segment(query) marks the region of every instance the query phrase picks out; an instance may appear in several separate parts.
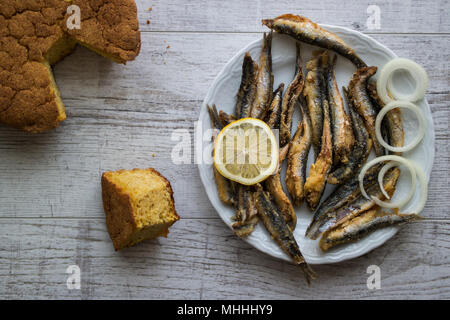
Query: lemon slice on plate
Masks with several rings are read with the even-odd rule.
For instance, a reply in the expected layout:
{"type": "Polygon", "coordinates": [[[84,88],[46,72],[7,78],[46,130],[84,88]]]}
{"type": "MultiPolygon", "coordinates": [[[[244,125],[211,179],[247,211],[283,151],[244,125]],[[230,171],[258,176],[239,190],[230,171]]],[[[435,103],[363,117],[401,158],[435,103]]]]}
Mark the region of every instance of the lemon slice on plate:
{"type": "Polygon", "coordinates": [[[268,125],[264,122],[258,119],[252,118],[244,118],[229,124],[223,128],[215,140],[214,151],[214,165],[220,174],[229,179],[244,185],[253,185],[264,180],[276,171],[278,164],[278,144],[274,134],[268,125]]]}

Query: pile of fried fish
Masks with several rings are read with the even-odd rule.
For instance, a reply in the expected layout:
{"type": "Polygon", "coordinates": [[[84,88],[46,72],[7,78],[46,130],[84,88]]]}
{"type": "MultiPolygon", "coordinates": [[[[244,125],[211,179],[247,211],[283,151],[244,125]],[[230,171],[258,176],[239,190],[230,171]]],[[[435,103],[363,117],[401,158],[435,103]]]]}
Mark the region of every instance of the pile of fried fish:
{"type": "MultiPolygon", "coordinates": [[[[214,168],[214,175],[221,201],[236,208],[232,226],[238,237],[245,237],[252,233],[260,219],[272,237],[280,247],[304,272],[308,282],[316,276],[304,259],[293,235],[297,222],[294,206],[300,206],[304,201],[313,213],[313,219],[306,232],[306,236],[312,239],[320,239],[319,246],[324,251],[338,245],[358,240],[377,229],[388,226],[397,225],[421,218],[415,214],[383,213],[372,199],[368,199],[361,194],[358,176],[372,149],[378,157],[386,153],[375,136],[375,120],[378,112],[384,105],[377,95],[375,82],[369,80],[377,72],[377,67],[368,67],[349,45],[336,35],[324,29],[305,17],[286,14],[274,19],[262,20],[263,24],[273,30],[264,37],[259,64],[246,52],[243,62],[241,83],[237,95],[235,111],[233,115],[217,110],[217,106],[207,106],[213,127],[219,130],[234,120],[249,117],[264,120],[271,128],[279,130],[279,168],[277,172],[261,183],[253,186],[245,186],[226,179],[214,168]],[[294,79],[287,87],[282,83],[273,91],[272,59],[271,52],[273,31],[288,35],[296,40],[297,59],[294,79]],[[335,77],[335,68],[337,57],[335,53],[349,59],[357,68],[347,88],[343,88],[344,100],[341,96],[335,77]],[[306,64],[306,77],[302,67],[300,41],[320,47],[306,64]],[[295,128],[295,134],[291,136],[292,119],[295,108],[300,108],[301,119],[295,128]],[[336,185],[334,191],[321,202],[322,195],[327,183],[336,185]],[[287,162],[285,181],[287,194],[281,182],[280,169],[283,161],[287,162]],[[314,162],[307,173],[307,161],[311,146],[314,153],[314,162]]],[[[382,125],[383,136],[392,146],[402,146],[405,141],[400,109],[396,108],[387,114],[382,125]]],[[[387,198],[378,184],[378,175],[384,163],[370,167],[364,179],[364,185],[368,194],[383,200],[387,198]]],[[[400,173],[399,167],[391,167],[384,176],[383,186],[389,196],[393,196],[400,173]]]]}

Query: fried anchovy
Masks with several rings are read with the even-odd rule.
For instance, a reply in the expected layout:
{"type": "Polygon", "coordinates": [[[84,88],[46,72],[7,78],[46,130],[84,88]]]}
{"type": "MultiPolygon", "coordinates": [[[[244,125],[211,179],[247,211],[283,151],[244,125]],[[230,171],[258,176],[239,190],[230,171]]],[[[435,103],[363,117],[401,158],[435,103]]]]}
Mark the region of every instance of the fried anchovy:
{"type": "MultiPolygon", "coordinates": [[[[236,235],[240,237],[247,237],[252,233],[259,220],[256,209],[254,191],[252,187],[246,186],[236,183],[234,185],[236,190],[235,203],[236,212],[233,218],[234,222],[232,227],[236,235]]],[[[259,69],[257,64],[252,59],[249,53],[246,53],[243,62],[241,84],[237,94],[236,113],[236,117],[239,119],[251,116],[251,110],[257,98],[257,83],[259,75],[259,69]]]]}
{"type": "Polygon", "coordinates": [[[321,146],[321,150],[315,162],[311,166],[308,177],[304,185],[306,202],[311,210],[315,210],[319,202],[325,188],[327,177],[332,165],[333,161],[332,140],[330,122],[329,109],[327,100],[324,100],[324,107],[323,109],[324,113],[323,130],[321,146]]]}
{"type": "MultiPolygon", "coordinates": [[[[268,178],[264,183],[266,190],[270,193],[283,216],[291,231],[295,229],[297,222],[297,217],[291,202],[287,195],[285,193],[282,186],[280,173],[281,169],[281,164],[284,160],[289,149],[288,144],[280,149],[279,158],[279,166],[276,173],[268,178]]],[[[280,127],[281,115],[281,108],[283,101],[282,97],[284,86],[283,82],[274,93],[273,99],[267,115],[267,123],[271,129],[277,129],[280,127]]]]}
{"type": "Polygon", "coordinates": [[[265,189],[269,192],[278,208],[282,214],[285,221],[288,225],[291,231],[294,231],[297,224],[297,216],[295,212],[291,202],[289,198],[284,191],[282,186],[280,173],[281,169],[281,164],[285,158],[289,149],[289,145],[287,145],[280,149],[279,160],[279,165],[278,169],[276,173],[265,180],[264,185],[265,189]]]}
{"type": "Polygon", "coordinates": [[[228,205],[234,205],[234,195],[230,181],[225,178],[214,168],[213,170],[214,176],[218,190],[219,197],[222,202],[228,205]]]}
{"type": "Polygon", "coordinates": [[[233,218],[236,222],[231,225],[236,235],[240,237],[246,237],[252,233],[259,220],[256,209],[255,202],[254,193],[249,186],[245,186],[240,184],[236,184],[237,188],[237,194],[236,213],[233,218]]]}
{"type": "Polygon", "coordinates": [[[231,122],[236,121],[236,117],[232,115],[230,115],[225,112],[221,110],[220,110],[219,114],[219,118],[224,127],[225,126],[231,123],[231,122]]]}
{"type": "Polygon", "coordinates": [[[302,61],[300,48],[300,44],[296,42],[296,52],[297,56],[296,63],[296,73],[293,80],[289,85],[286,91],[283,101],[281,109],[280,139],[280,147],[288,144],[291,139],[291,133],[292,119],[295,107],[296,104],[303,90],[305,80],[304,75],[302,69],[302,61]]]}
{"type": "Polygon", "coordinates": [[[319,247],[324,251],[341,244],[358,241],[360,239],[378,229],[390,226],[399,225],[409,222],[422,219],[422,217],[416,214],[397,214],[378,212],[378,208],[374,208],[336,227],[329,230],[324,234],[319,243],[319,247]]]}
{"type": "Polygon", "coordinates": [[[217,110],[217,108],[215,104],[211,106],[210,106],[207,104],[206,106],[207,108],[211,123],[211,127],[214,129],[221,130],[223,127],[223,125],[220,119],[219,114],[217,110]]]}
{"type": "Polygon", "coordinates": [[[308,71],[306,78],[304,89],[303,93],[306,99],[309,114],[311,122],[312,134],[312,142],[315,155],[316,159],[321,149],[321,142],[323,130],[323,102],[325,98],[325,92],[322,65],[326,63],[327,57],[326,53],[321,54],[318,52],[313,52],[313,58],[307,63],[306,67],[308,71]]]}
{"type": "Polygon", "coordinates": [[[295,205],[299,207],[302,203],[304,198],[304,186],[306,178],[306,171],[308,156],[312,141],[311,125],[308,113],[304,104],[300,104],[300,109],[301,107],[302,120],[299,124],[296,132],[291,142],[288,157],[286,175],[286,185],[295,205]]]}
{"type": "Polygon", "coordinates": [[[310,283],[310,280],[316,278],[315,274],[306,262],[292,233],[278,209],[273,203],[269,193],[265,192],[261,187],[258,187],[256,195],[256,204],[259,216],[260,216],[266,228],[272,237],[286,254],[291,257],[295,264],[301,267],[305,275],[307,282],[310,283]]]}
{"type": "Polygon", "coordinates": [[[384,155],[384,149],[378,141],[375,132],[375,125],[376,117],[378,112],[367,92],[367,85],[368,79],[376,73],[378,67],[365,67],[357,70],[354,74],[349,84],[348,91],[349,98],[351,102],[363,119],[367,130],[372,140],[374,150],[377,156],[384,155]]]}
{"type": "Polygon", "coordinates": [[[284,87],[284,83],[281,83],[278,88],[274,92],[272,101],[266,116],[265,122],[268,124],[271,129],[279,129],[280,125],[281,111],[282,100],[284,87]]]}
{"type": "MultiPolygon", "coordinates": [[[[235,205],[235,199],[234,186],[232,182],[221,175],[213,165],[213,172],[217,187],[220,200],[224,203],[228,205],[235,205]]],[[[220,119],[217,113],[217,109],[215,105],[211,107],[207,104],[207,108],[210,118],[212,127],[219,130],[223,128],[223,124],[220,119]]]]}
{"type": "MultiPolygon", "coordinates": [[[[402,121],[402,112],[400,108],[395,108],[388,112],[385,116],[382,123],[382,127],[385,132],[384,137],[387,143],[395,147],[402,147],[404,144],[404,131],[402,121]]],[[[381,109],[385,105],[378,95],[376,87],[376,82],[370,82],[367,86],[368,91],[371,98],[373,102],[377,109],[381,109]]],[[[401,156],[401,153],[395,152],[391,154],[393,154],[401,156]]]]}
{"type": "Polygon", "coordinates": [[[285,14],[273,19],[263,19],[262,23],[271,29],[279,33],[286,34],[294,38],[294,39],[334,51],[347,58],[358,68],[365,67],[366,65],[362,59],[356,54],[354,50],[335,34],[322,28],[307,18],[290,14],[285,14]]]}
{"type": "MultiPolygon", "coordinates": [[[[359,185],[358,176],[353,176],[353,178],[346,183],[339,186],[322,202],[315,212],[313,219],[306,231],[305,236],[315,240],[319,235],[320,237],[319,229],[321,225],[325,224],[329,217],[328,215],[351,202],[358,198],[361,194],[359,185]]],[[[366,174],[364,180],[364,186],[368,187],[369,186],[377,183],[378,174],[383,164],[379,164],[370,168],[366,174]]]]}
{"type": "Polygon", "coordinates": [[[273,88],[272,58],[271,52],[272,40],[272,32],[268,35],[264,34],[263,44],[259,62],[259,67],[256,82],[256,94],[251,108],[250,115],[251,117],[260,119],[264,118],[266,110],[267,110],[272,100],[273,88]]]}
{"type": "Polygon", "coordinates": [[[372,142],[369,135],[359,114],[355,111],[353,106],[349,100],[347,91],[344,87],[344,96],[346,99],[353,129],[353,131],[355,138],[355,143],[349,157],[349,161],[345,164],[339,167],[334,171],[329,174],[327,181],[331,184],[340,184],[344,183],[353,177],[358,175],[362,166],[366,161],[370,153],[372,146],[372,142]]]}
{"type": "Polygon", "coordinates": [[[242,68],[242,74],[240,87],[237,94],[237,98],[235,110],[235,114],[237,118],[245,118],[250,116],[250,110],[255,98],[256,92],[256,79],[258,72],[258,67],[257,63],[253,61],[251,57],[249,52],[247,52],[244,57],[242,68]]]}
{"type": "MultiPolygon", "coordinates": [[[[318,233],[322,234],[329,229],[357,216],[363,212],[371,209],[377,205],[373,199],[368,199],[361,195],[355,199],[355,200],[340,208],[327,214],[327,219],[318,229],[318,233]]],[[[389,196],[393,195],[398,178],[400,174],[400,170],[397,168],[393,168],[384,176],[383,185],[389,196]]],[[[382,200],[386,199],[379,186],[376,182],[375,184],[365,187],[366,191],[370,196],[374,196],[382,200]]]]}
{"type": "Polygon", "coordinates": [[[349,117],[346,113],[343,100],[340,94],[338,86],[336,81],[334,68],[337,60],[337,55],[334,55],[332,62],[329,64],[328,68],[325,72],[325,80],[327,88],[327,96],[330,108],[333,140],[333,158],[335,164],[342,163],[347,163],[354,143],[354,137],[349,117]]]}

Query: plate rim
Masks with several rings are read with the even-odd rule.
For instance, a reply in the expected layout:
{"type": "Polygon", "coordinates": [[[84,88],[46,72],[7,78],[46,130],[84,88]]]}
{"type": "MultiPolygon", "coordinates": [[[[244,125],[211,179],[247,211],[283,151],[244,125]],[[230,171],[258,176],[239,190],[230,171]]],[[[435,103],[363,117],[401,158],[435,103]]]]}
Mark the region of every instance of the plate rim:
{"type": "MultiPolygon", "coordinates": [[[[257,39],[249,43],[239,50],[226,62],[209,87],[206,95],[202,103],[199,115],[199,121],[205,116],[207,103],[211,98],[214,92],[213,90],[219,83],[222,78],[228,73],[228,69],[231,65],[231,62],[243,55],[252,47],[262,39],[257,39]]],[[[385,228],[385,237],[384,241],[380,241],[368,249],[362,246],[360,250],[356,250],[342,258],[332,259],[328,259],[328,261],[319,261],[322,259],[308,259],[308,264],[330,264],[337,263],[353,259],[364,255],[372,251],[378,247],[384,244],[394,236],[398,231],[400,227],[393,227],[385,228]]],[[[399,57],[392,50],[381,43],[377,40],[364,33],[345,27],[319,23],[320,26],[326,29],[329,29],[338,34],[342,32],[355,36],[369,42],[373,42],[383,50],[386,54],[392,58],[399,57]]],[[[430,125],[427,129],[431,134],[430,138],[433,142],[433,146],[431,152],[428,156],[430,160],[430,166],[425,171],[428,184],[431,177],[431,173],[434,162],[435,154],[435,136],[434,123],[431,112],[431,109],[425,96],[423,99],[425,106],[430,112],[430,125]]],[[[207,178],[202,170],[203,163],[197,164],[202,184],[211,204],[220,218],[228,228],[232,230],[232,228],[220,213],[220,210],[211,198],[211,190],[206,187],[207,183],[207,178]]],[[[247,238],[240,239],[258,250],[274,258],[294,263],[292,261],[275,255],[271,252],[266,250],[264,246],[256,244],[247,238]]]]}

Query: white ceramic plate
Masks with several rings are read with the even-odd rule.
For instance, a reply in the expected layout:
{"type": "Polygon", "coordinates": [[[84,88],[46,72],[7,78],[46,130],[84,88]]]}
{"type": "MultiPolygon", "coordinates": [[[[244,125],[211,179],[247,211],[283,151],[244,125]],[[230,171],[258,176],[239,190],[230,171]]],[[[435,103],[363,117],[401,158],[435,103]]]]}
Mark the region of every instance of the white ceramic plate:
{"type": "MultiPolygon", "coordinates": [[[[335,263],[360,256],[379,246],[396,234],[398,229],[394,227],[382,229],[375,232],[355,243],[340,246],[323,253],[318,246],[318,240],[311,240],[304,237],[304,233],[312,218],[312,214],[304,205],[296,209],[298,222],[294,235],[307,262],[313,264],[335,263]]],[[[202,106],[199,118],[203,133],[211,127],[205,104],[216,104],[219,110],[223,110],[228,113],[233,113],[235,105],[235,97],[240,84],[242,63],[245,52],[249,51],[255,61],[259,58],[262,42],[262,35],[260,40],[251,43],[236,54],[226,65],[216,78],[208,92],[202,106]]],[[[359,56],[369,65],[373,65],[380,68],[388,61],[396,56],[391,50],[366,35],[346,28],[327,25],[321,26],[335,33],[354,49],[359,56]]],[[[282,35],[274,34],[272,47],[274,82],[275,89],[281,81],[288,85],[294,76],[295,58],[295,42],[292,38],[282,35]]],[[[417,103],[426,116],[427,130],[423,141],[413,151],[403,154],[407,158],[415,161],[423,168],[429,180],[434,156],[434,131],[430,108],[427,102],[423,99],[417,103]]],[[[219,199],[215,182],[210,158],[212,146],[210,142],[204,154],[206,162],[199,164],[200,175],[209,199],[221,218],[231,228],[234,209],[223,204],[219,199]]],[[[262,251],[274,257],[290,261],[289,257],[284,253],[270,237],[263,225],[259,223],[255,230],[245,241],[262,251]]],[[[356,68],[346,59],[339,55],[336,67],[336,77],[340,88],[347,85],[356,68]]],[[[403,115],[406,143],[412,139],[415,133],[416,121],[413,113],[406,111],[403,115]]],[[[403,170],[397,186],[394,199],[404,196],[409,190],[409,178],[407,170],[403,170]]],[[[319,48],[302,43],[302,55],[304,63],[311,57],[313,51],[319,48]]],[[[418,203],[419,188],[413,200],[401,212],[413,212],[418,203]]],[[[334,186],[327,186],[322,201],[333,190],[334,186]]],[[[299,117],[297,109],[292,126],[294,130],[299,117]]],[[[412,84],[407,77],[403,84],[409,88],[412,84]]],[[[310,151],[309,167],[312,161],[310,151]]]]}

